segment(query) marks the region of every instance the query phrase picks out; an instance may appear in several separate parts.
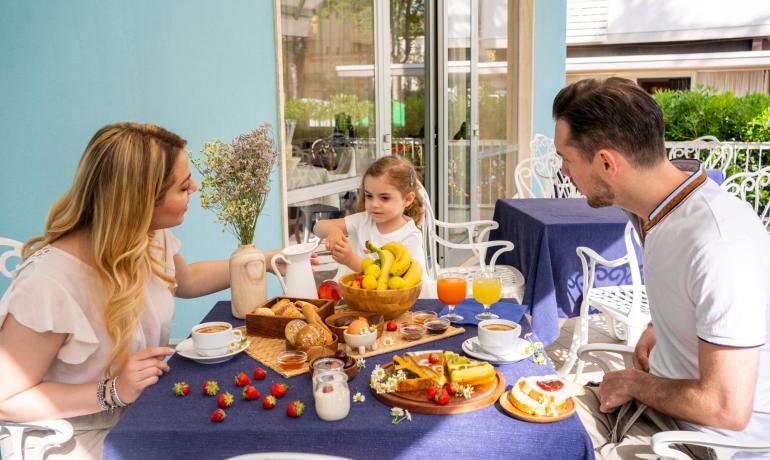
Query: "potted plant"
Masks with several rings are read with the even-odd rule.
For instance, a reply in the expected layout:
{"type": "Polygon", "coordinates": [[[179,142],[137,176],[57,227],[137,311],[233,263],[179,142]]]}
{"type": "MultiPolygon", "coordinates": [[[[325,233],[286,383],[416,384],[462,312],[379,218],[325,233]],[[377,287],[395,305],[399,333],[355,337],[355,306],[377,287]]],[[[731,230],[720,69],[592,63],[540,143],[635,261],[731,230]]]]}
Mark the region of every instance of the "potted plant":
{"type": "Polygon", "coordinates": [[[201,184],[201,204],[203,208],[215,210],[218,221],[236,236],[240,244],[230,257],[230,267],[232,302],[232,312],[235,317],[243,319],[245,315],[266,299],[265,273],[266,269],[264,254],[253,245],[256,224],[270,189],[270,175],[278,157],[278,152],[268,124],[262,124],[257,129],[242,134],[227,145],[217,139],[205,144],[202,151],[202,157],[194,159],[193,163],[203,177],[201,184]]]}

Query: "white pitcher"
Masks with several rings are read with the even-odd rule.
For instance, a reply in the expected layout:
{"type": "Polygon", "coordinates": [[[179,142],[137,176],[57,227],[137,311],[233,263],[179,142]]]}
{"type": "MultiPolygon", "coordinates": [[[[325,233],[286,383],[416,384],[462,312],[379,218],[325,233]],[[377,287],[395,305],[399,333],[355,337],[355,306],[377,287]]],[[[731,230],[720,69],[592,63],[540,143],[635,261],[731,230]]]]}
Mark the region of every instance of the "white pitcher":
{"type": "Polygon", "coordinates": [[[318,245],[318,240],[312,242],[285,247],[280,253],[273,257],[271,264],[274,273],[277,277],[283,289],[285,296],[299,298],[314,299],[318,298],[314,277],[310,261],[311,254],[318,245]],[[286,262],[286,275],[282,277],[276,265],[278,258],[286,262]]]}

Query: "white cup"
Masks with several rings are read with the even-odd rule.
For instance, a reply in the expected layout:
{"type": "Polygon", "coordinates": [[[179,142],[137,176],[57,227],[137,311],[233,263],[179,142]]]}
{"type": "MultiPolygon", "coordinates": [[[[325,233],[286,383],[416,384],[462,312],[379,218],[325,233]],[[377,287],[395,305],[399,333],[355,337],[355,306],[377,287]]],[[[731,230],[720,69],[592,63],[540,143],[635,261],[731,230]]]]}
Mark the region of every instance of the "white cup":
{"type": "Polygon", "coordinates": [[[481,321],[478,326],[478,336],[481,347],[487,352],[496,355],[505,355],[515,349],[515,344],[521,333],[521,326],[515,322],[503,319],[492,319],[481,321]]]}
{"type": "Polygon", "coordinates": [[[198,355],[208,357],[226,355],[229,349],[234,348],[231,344],[241,341],[243,336],[241,329],[234,329],[230,323],[224,322],[206,322],[195,326],[192,330],[193,347],[198,355]]]}

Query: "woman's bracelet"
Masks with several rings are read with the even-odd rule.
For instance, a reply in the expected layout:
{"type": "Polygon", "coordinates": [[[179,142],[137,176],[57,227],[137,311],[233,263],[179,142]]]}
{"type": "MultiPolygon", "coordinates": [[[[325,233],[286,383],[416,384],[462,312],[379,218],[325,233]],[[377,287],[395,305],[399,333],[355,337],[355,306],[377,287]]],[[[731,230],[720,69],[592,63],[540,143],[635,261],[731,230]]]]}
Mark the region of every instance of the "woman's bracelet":
{"type": "Polygon", "coordinates": [[[111,411],[115,408],[107,402],[105,396],[105,390],[106,384],[109,379],[104,379],[97,384],[97,400],[101,409],[104,411],[111,411]]]}
{"type": "Polygon", "coordinates": [[[110,386],[110,390],[109,388],[111,398],[114,405],[114,407],[126,407],[128,404],[123,403],[118,394],[116,387],[117,377],[112,379],[110,386]]]}

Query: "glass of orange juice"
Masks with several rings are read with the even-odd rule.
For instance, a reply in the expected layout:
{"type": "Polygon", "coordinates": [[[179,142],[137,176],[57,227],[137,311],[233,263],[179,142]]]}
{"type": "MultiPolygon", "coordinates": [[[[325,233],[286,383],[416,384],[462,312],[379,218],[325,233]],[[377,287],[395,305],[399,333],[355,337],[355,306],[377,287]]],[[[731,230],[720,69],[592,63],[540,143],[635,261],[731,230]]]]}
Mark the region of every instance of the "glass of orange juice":
{"type": "Polygon", "coordinates": [[[483,305],[484,311],[474,316],[478,320],[498,319],[499,316],[488,311],[492,305],[500,300],[502,291],[502,283],[499,275],[492,272],[482,272],[474,276],[472,286],[473,296],[475,300],[483,305]]]}
{"type": "Polygon", "coordinates": [[[439,300],[448,306],[448,314],[441,316],[451,322],[457,322],[464,319],[462,316],[454,312],[455,306],[460,303],[466,298],[467,288],[467,282],[464,275],[456,273],[447,273],[441,275],[437,282],[437,291],[439,300]]]}

